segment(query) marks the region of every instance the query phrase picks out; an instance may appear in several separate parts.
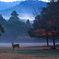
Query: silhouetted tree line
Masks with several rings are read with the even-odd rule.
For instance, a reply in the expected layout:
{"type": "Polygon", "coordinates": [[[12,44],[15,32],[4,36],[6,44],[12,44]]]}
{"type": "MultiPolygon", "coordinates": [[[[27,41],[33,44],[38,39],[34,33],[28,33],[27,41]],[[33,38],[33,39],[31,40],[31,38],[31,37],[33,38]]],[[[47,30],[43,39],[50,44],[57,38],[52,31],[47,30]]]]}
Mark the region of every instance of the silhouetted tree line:
{"type": "Polygon", "coordinates": [[[47,46],[49,46],[48,40],[49,38],[53,40],[53,49],[56,49],[55,42],[56,39],[59,39],[59,2],[57,1],[58,2],[54,2],[54,0],[50,0],[52,1],[49,3],[47,3],[47,7],[46,8],[42,8],[42,10],[41,14],[36,16],[34,21],[33,22],[32,27],[28,32],[31,37],[44,38],[46,38],[47,42],[47,46]]]}
{"type": "MultiPolygon", "coordinates": [[[[8,42],[8,40],[10,41],[13,40],[11,41],[19,39],[20,36],[28,36],[27,30],[28,30],[31,25],[30,26],[30,21],[28,20],[25,22],[21,20],[18,16],[17,12],[15,11],[14,10],[11,14],[11,16],[8,21],[4,19],[2,15],[0,15],[0,27],[1,33],[4,33],[2,37],[3,38],[0,37],[2,39],[7,40],[8,42]],[[5,34],[4,32],[5,30],[5,34]]],[[[0,35],[1,35],[1,34],[0,33],[0,35]]]]}

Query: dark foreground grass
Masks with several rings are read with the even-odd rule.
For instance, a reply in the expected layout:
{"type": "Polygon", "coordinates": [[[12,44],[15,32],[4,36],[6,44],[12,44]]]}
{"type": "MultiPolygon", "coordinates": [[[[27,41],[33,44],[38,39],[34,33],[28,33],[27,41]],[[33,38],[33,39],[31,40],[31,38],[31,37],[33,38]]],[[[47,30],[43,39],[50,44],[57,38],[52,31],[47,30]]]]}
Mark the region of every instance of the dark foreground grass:
{"type": "Polygon", "coordinates": [[[45,50],[33,49],[29,50],[25,50],[19,51],[24,54],[36,55],[38,57],[59,57],[59,50],[55,50],[51,49],[45,50]]]}
{"type": "Polygon", "coordinates": [[[18,53],[19,55],[19,53],[23,54],[36,55],[35,57],[59,57],[59,50],[47,49],[46,50],[44,49],[41,50],[37,49],[26,49],[26,50],[14,51],[7,51],[9,50],[3,51],[5,50],[1,51],[0,52],[0,53],[4,53],[2,52],[7,53],[18,53]]]}

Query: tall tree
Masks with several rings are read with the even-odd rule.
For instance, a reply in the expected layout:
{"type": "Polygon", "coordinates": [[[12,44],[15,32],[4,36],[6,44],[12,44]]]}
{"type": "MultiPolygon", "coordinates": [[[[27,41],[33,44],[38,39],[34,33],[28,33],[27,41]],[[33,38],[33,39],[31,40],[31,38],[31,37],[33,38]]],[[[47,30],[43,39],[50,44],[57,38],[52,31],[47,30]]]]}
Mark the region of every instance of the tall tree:
{"type": "Polygon", "coordinates": [[[49,46],[48,41],[48,32],[49,30],[47,25],[46,24],[46,20],[45,23],[42,16],[41,18],[38,14],[35,18],[34,22],[33,26],[34,24],[34,28],[36,28],[35,32],[37,32],[37,34],[35,34],[42,38],[45,37],[47,41],[47,46],[49,46]]]}
{"type": "Polygon", "coordinates": [[[56,49],[55,44],[56,37],[58,37],[58,32],[59,34],[58,30],[59,32],[59,22],[58,24],[59,20],[58,21],[59,17],[58,14],[59,16],[59,2],[52,2],[48,3],[48,4],[47,8],[43,8],[42,12],[41,13],[42,17],[44,22],[43,22],[46,33],[47,41],[48,44],[48,37],[51,36],[52,36],[53,40],[53,45],[54,47],[52,48],[56,49]]]}
{"type": "Polygon", "coordinates": [[[9,21],[19,20],[19,19],[18,15],[16,11],[14,11],[11,13],[11,17],[10,17],[9,21]]]}
{"type": "Polygon", "coordinates": [[[0,13],[0,24],[4,25],[6,21],[0,13]]]}
{"type": "Polygon", "coordinates": [[[16,11],[15,10],[10,14],[14,17],[17,17],[18,15],[16,11]]]}
{"type": "Polygon", "coordinates": [[[28,31],[31,27],[31,24],[29,18],[26,22],[27,28],[28,31]]]}
{"type": "Polygon", "coordinates": [[[5,32],[3,27],[0,23],[0,37],[2,34],[3,33],[5,32]]]}
{"type": "Polygon", "coordinates": [[[59,13],[59,2],[52,2],[48,3],[47,7],[42,9],[41,16],[42,17],[36,17],[36,19],[34,23],[35,31],[33,32],[37,32],[35,34],[36,37],[40,36],[38,37],[46,37],[47,39],[47,46],[48,44],[48,38],[51,38],[52,36],[53,44],[53,48],[56,49],[55,44],[56,37],[57,38],[59,38],[58,36],[59,32],[59,15],[58,17],[59,13]],[[38,19],[37,20],[37,18],[38,18],[38,19]]]}
{"type": "Polygon", "coordinates": [[[55,45],[55,41],[57,37],[58,39],[59,29],[59,2],[51,2],[48,7],[50,8],[48,9],[52,11],[50,12],[51,16],[51,19],[49,19],[49,25],[51,34],[52,32],[53,41],[53,45],[54,47],[52,48],[56,49],[55,45]]]}

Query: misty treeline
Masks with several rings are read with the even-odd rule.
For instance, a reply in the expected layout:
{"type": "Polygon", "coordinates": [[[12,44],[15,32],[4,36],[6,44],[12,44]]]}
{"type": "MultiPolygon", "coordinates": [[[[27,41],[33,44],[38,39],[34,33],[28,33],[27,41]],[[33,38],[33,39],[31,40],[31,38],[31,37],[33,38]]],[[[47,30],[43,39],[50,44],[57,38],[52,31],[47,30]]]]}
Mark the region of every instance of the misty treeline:
{"type": "Polygon", "coordinates": [[[6,41],[6,42],[13,42],[13,41],[22,40],[22,39],[25,40],[27,38],[28,39],[29,36],[28,36],[27,30],[31,27],[30,21],[28,20],[26,22],[25,21],[23,21],[18,17],[18,15],[16,11],[14,11],[11,13],[11,17],[8,19],[8,21],[7,20],[3,18],[3,16],[2,15],[0,15],[0,31],[1,32],[0,35],[1,35],[0,37],[0,41],[3,41],[3,42],[6,41]],[[3,32],[4,34],[2,34],[3,32]],[[5,32],[5,33],[4,32],[5,32]],[[2,34],[2,35],[1,34],[2,34]]]}
{"type": "Polygon", "coordinates": [[[48,41],[50,38],[53,42],[53,49],[56,49],[55,40],[59,39],[59,0],[56,2],[53,1],[55,0],[51,0],[51,2],[49,3],[47,3],[47,7],[46,8],[42,8],[42,11],[40,15],[36,15],[35,20],[33,22],[32,27],[28,32],[31,37],[42,38],[46,39],[47,41],[47,46],[49,46],[49,43],[48,41]]]}

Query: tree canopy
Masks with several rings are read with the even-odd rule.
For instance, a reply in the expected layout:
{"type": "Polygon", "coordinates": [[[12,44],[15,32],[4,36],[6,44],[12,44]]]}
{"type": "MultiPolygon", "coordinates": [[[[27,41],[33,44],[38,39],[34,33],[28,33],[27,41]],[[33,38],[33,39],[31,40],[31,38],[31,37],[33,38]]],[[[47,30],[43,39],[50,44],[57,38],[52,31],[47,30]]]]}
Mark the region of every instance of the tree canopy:
{"type": "Polygon", "coordinates": [[[42,10],[41,14],[36,16],[34,21],[33,26],[34,31],[32,32],[35,32],[34,36],[36,37],[43,38],[43,37],[47,39],[47,43],[48,42],[48,38],[54,38],[53,40],[54,48],[55,46],[55,38],[57,38],[59,37],[58,35],[59,33],[59,2],[49,2],[51,3],[47,3],[47,7],[46,8],[42,8],[42,10]]]}

